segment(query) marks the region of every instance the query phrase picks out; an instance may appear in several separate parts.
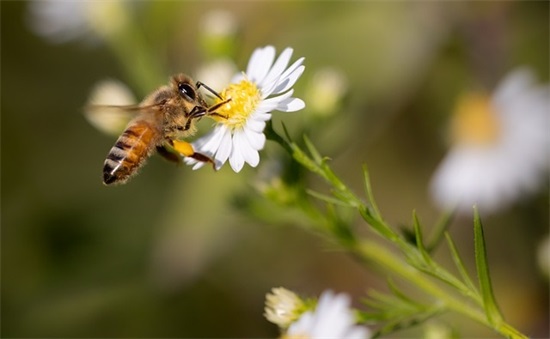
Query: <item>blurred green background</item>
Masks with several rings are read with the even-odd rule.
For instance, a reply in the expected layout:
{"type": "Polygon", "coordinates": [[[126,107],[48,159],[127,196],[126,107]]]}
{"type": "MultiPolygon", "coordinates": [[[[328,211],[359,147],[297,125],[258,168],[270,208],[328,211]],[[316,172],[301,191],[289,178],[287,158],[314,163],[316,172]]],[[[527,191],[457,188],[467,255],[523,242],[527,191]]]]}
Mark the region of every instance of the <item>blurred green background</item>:
{"type": "MultiPolygon", "coordinates": [[[[1,2],[1,147],[2,275],[1,336],[10,337],[274,337],[279,332],[262,317],[264,296],[272,287],[283,286],[313,297],[328,288],[353,294],[355,302],[370,288],[385,288],[385,278],[375,270],[367,269],[322,239],[295,225],[259,222],[237,209],[239,199],[260,199],[254,187],[259,170],[248,168],[236,175],[227,165],[218,173],[169,164],[158,157],[152,157],[136,178],[120,188],[101,185],[102,163],[115,138],[101,134],[84,119],[81,108],[95,82],[113,77],[127,83],[139,97],[163,84],[173,72],[193,73],[212,53],[206,53],[203,18],[211,11],[223,9],[232,14],[238,26],[232,52],[237,65],[243,70],[253,49],[272,43],[279,52],[288,45],[294,48],[293,60],[305,55],[306,72],[296,86],[295,96],[304,98],[316,71],[328,66],[339,70],[348,80],[348,91],[338,115],[308,125],[314,117],[307,110],[294,114],[276,114],[276,123],[282,119],[292,132],[305,127],[322,153],[331,157],[334,170],[358,193],[363,189],[361,166],[368,163],[376,197],[384,215],[392,224],[409,224],[413,208],[428,226],[437,220],[439,212],[427,194],[430,177],[446,150],[444,128],[457,96],[465,90],[477,86],[493,87],[513,66],[528,65],[536,71],[540,81],[549,81],[549,2],[531,2],[279,2],[139,2],[128,11],[136,32],[108,42],[91,34],[56,44],[34,33],[28,2],[1,2]],[[141,52],[151,56],[154,67],[141,59],[141,52]],[[137,40],[145,51],[130,49],[137,40]]],[[[509,323],[533,337],[548,337],[548,281],[537,266],[537,245],[548,232],[548,192],[541,193],[503,211],[483,218],[497,299],[509,323]]],[[[450,231],[473,269],[472,218],[466,217],[455,220],[450,231]]],[[[463,318],[450,315],[442,318],[466,337],[487,337],[495,334],[463,318]]],[[[281,150],[269,141],[261,156],[264,161],[281,150]]],[[[396,337],[420,337],[420,328],[397,333],[396,337]]],[[[442,262],[451,262],[443,245],[439,252],[442,262]]]]}

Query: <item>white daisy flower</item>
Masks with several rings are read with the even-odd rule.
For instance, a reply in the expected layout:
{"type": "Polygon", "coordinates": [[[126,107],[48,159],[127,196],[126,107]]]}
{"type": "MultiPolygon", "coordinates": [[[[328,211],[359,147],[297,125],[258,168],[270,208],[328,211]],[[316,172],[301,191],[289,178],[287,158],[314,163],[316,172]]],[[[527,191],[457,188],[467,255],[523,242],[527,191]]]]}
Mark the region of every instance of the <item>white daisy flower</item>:
{"type": "Polygon", "coordinates": [[[320,297],[317,305],[314,311],[309,311],[302,314],[300,318],[289,327],[283,338],[292,339],[290,338],[331,339],[360,339],[370,338],[370,332],[368,328],[355,325],[355,319],[353,311],[350,309],[351,303],[349,296],[345,294],[335,294],[331,291],[325,291],[320,297]]]}
{"type": "Polygon", "coordinates": [[[434,200],[444,208],[455,207],[460,212],[471,212],[472,206],[477,205],[481,212],[489,213],[496,210],[539,188],[544,181],[549,166],[550,144],[550,94],[548,86],[535,86],[533,72],[524,68],[513,72],[506,77],[497,88],[492,97],[479,93],[466,95],[458,104],[451,126],[453,146],[437,169],[432,179],[431,189],[434,200]]]}
{"type": "MultiPolygon", "coordinates": [[[[301,99],[292,97],[293,91],[292,87],[304,71],[303,58],[298,59],[291,66],[287,67],[293,52],[291,48],[286,48],[275,61],[275,48],[270,46],[254,50],[249,62],[246,73],[235,76],[231,84],[220,93],[225,100],[231,98],[230,102],[221,106],[216,112],[221,116],[211,116],[217,123],[213,131],[195,142],[193,146],[197,152],[208,155],[215,159],[216,167],[220,168],[228,159],[233,170],[238,173],[246,163],[253,167],[257,166],[259,162],[259,155],[258,151],[263,149],[266,138],[263,132],[267,121],[271,119],[271,111],[293,112],[305,108],[305,103],[301,99]]],[[[194,165],[193,170],[201,167],[205,164],[186,157],[186,163],[194,165]]]]}

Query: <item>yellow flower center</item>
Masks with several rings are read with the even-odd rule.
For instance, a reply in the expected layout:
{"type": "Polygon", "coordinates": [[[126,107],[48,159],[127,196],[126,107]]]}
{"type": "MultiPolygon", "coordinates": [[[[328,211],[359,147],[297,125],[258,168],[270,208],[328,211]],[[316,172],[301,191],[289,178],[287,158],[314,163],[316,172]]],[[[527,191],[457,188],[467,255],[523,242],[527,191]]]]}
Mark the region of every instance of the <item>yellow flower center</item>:
{"type": "Polygon", "coordinates": [[[451,132],[452,142],[456,144],[478,145],[489,145],[498,140],[500,129],[499,122],[494,109],[491,104],[490,99],[487,95],[480,93],[470,93],[463,96],[459,101],[455,110],[453,118],[451,122],[451,132]]]}
{"type": "MultiPolygon", "coordinates": [[[[252,82],[246,79],[244,79],[238,83],[229,85],[228,87],[221,92],[221,97],[225,100],[230,98],[232,100],[222,106],[215,112],[220,115],[217,115],[210,116],[215,120],[233,128],[242,128],[251,114],[255,111],[261,99],[261,94],[259,88],[252,82]]],[[[218,103],[224,100],[218,99],[217,102],[218,103]]]]}

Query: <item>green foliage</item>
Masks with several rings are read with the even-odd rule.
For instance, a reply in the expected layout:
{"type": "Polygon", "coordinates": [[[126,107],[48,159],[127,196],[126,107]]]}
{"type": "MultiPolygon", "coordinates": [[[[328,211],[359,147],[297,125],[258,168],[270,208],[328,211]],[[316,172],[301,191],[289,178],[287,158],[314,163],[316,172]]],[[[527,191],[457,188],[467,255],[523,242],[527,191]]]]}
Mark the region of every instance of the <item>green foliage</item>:
{"type": "Polygon", "coordinates": [[[432,239],[427,246],[423,230],[425,229],[415,211],[412,215],[412,241],[406,234],[400,234],[384,220],[375,200],[367,168],[363,168],[364,184],[368,203],[364,202],[343,183],[330,167],[328,158],[322,156],[308,138],[304,138],[305,151],[294,141],[284,141],[269,124],[267,136],[281,144],[301,166],[322,178],[329,185],[330,195],[308,189],[302,198],[308,200],[295,205],[299,208],[308,207],[307,215],[316,215],[315,219],[311,219],[312,224],[324,219],[315,229],[340,245],[354,255],[366,262],[378,265],[389,273],[389,294],[378,291],[370,291],[364,303],[370,310],[359,313],[360,322],[377,326],[376,336],[385,335],[420,324],[437,315],[450,311],[459,313],[494,330],[506,337],[516,338],[526,337],[505,322],[497,306],[492,288],[481,221],[476,209],[474,224],[477,275],[479,280],[479,289],[474,284],[447,229],[452,219],[452,213],[445,213],[437,223],[432,239]],[[354,209],[380,238],[388,244],[382,246],[369,237],[359,236],[357,231],[352,227],[353,223],[339,212],[341,208],[354,209]],[[431,254],[444,237],[447,241],[449,251],[459,275],[453,273],[438,263],[431,254]],[[392,276],[400,277],[406,283],[422,291],[428,301],[419,302],[410,297],[393,283],[392,276]],[[319,207],[310,202],[311,198],[324,202],[325,208],[319,207]]]}

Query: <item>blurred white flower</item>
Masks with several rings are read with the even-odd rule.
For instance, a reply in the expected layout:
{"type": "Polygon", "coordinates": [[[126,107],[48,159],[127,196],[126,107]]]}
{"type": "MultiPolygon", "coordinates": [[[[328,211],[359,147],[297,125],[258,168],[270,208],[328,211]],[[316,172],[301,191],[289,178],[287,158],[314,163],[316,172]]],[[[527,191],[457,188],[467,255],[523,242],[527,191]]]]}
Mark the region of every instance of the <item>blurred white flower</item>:
{"type": "Polygon", "coordinates": [[[202,18],[201,23],[202,29],[199,31],[203,34],[210,36],[221,37],[232,36],[236,34],[238,28],[237,21],[233,14],[229,11],[222,9],[218,9],[207,12],[206,15],[202,18]]]}
{"type": "Polygon", "coordinates": [[[32,31],[54,43],[62,43],[81,38],[94,38],[98,36],[103,37],[114,33],[121,27],[126,24],[127,16],[126,11],[129,10],[122,5],[125,0],[94,1],[86,0],[35,0],[28,3],[27,22],[32,31]]]}
{"type": "Polygon", "coordinates": [[[293,292],[284,288],[281,287],[277,288],[273,288],[271,293],[266,294],[265,316],[267,320],[277,325],[282,328],[286,328],[299,317],[300,313],[304,311],[305,305],[303,301],[293,292]]]}
{"type": "MultiPolygon", "coordinates": [[[[225,58],[223,59],[218,59],[214,61],[204,65],[198,68],[194,74],[194,78],[209,86],[211,88],[217,91],[225,86],[230,83],[233,77],[237,71],[237,66],[230,60],[225,58]]],[[[203,91],[204,94],[210,97],[213,97],[212,93],[207,91],[203,91]]]]}
{"type": "Polygon", "coordinates": [[[336,295],[331,291],[325,291],[320,297],[317,305],[314,311],[310,311],[303,313],[297,321],[290,325],[287,331],[282,337],[285,338],[336,339],[360,339],[370,338],[370,331],[365,327],[355,325],[356,321],[353,312],[350,308],[351,304],[349,296],[345,294],[340,294],[336,295]]]}
{"type": "Polygon", "coordinates": [[[123,106],[136,104],[136,100],[133,94],[127,86],[120,82],[115,80],[104,80],[95,85],[90,94],[87,104],[84,109],[84,114],[88,122],[103,133],[119,136],[128,123],[136,114],[126,110],[114,108],[116,106],[123,106]],[[101,109],[91,107],[91,106],[102,106],[101,109]]]}
{"type": "Polygon", "coordinates": [[[239,26],[238,21],[231,11],[224,9],[217,8],[213,10],[207,11],[200,21],[200,26],[198,38],[203,54],[209,59],[224,57],[235,55],[236,50],[238,45],[237,42],[239,26]]]}
{"type": "Polygon", "coordinates": [[[427,321],[423,326],[423,332],[424,332],[422,337],[425,339],[451,339],[456,337],[453,332],[452,328],[446,324],[439,322],[431,321],[427,321]]]}
{"type": "Polygon", "coordinates": [[[433,175],[431,186],[432,195],[437,204],[444,208],[457,208],[459,212],[471,212],[473,205],[477,205],[480,211],[487,213],[493,212],[540,188],[545,179],[549,165],[550,147],[550,97],[549,86],[535,86],[533,73],[529,69],[522,68],[509,74],[496,89],[492,97],[479,93],[471,93],[465,96],[459,101],[451,126],[452,147],[433,175]]]}
{"type": "MultiPolygon", "coordinates": [[[[298,59],[291,66],[287,67],[293,52],[291,48],[286,48],[275,61],[275,48],[271,46],[255,49],[250,59],[246,73],[235,76],[231,84],[221,92],[221,96],[225,99],[232,99],[229,103],[223,105],[215,112],[222,116],[211,116],[217,123],[213,131],[192,144],[194,149],[215,159],[216,167],[220,168],[228,159],[233,170],[238,173],[243,167],[245,162],[255,168],[259,162],[259,150],[263,149],[266,138],[263,132],[267,121],[271,119],[271,111],[276,110],[287,112],[293,112],[304,108],[305,104],[301,99],[292,97],[293,91],[292,87],[304,71],[303,58],[298,59]]],[[[205,164],[192,159],[186,159],[186,163],[194,165],[193,170],[201,167],[205,164]]]]}
{"type": "Polygon", "coordinates": [[[328,116],[337,111],[337,109],[348,89],[348,83],[347,79],[343,73],[333,68],[325,68],[318,71],[314,74],[306,93],[306,97],[309,104],[308,107],[312,113],[321,116],[328,116]]]}

